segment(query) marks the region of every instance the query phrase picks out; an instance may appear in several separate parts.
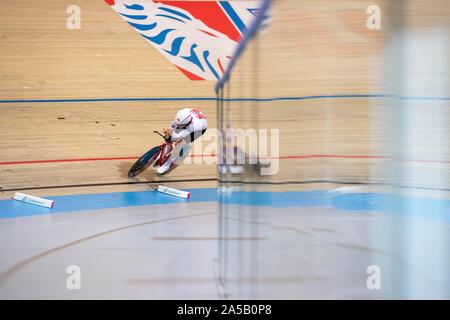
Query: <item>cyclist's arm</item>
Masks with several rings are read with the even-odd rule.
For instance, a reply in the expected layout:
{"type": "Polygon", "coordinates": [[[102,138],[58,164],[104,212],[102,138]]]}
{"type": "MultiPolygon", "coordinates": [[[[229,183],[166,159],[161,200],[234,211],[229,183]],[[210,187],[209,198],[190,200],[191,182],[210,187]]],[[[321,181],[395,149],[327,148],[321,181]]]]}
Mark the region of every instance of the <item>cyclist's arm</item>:
{"type": "Polygon", "coordinates": [[[168,136],[172,135],[172,133],[176,130],[177,126],[175,122],[172,122],[168,128],[164,128],[163,130],[164,134],[168,136]]]}
{"type": "Polygon", "coordinates": [[[172,142],[179,141],[180,141],[184,139],[190,135],[192,133],[189,131],[190,130],[184,129],[177,133],[176,132],[172,132],[171,139],[172,142]]]}

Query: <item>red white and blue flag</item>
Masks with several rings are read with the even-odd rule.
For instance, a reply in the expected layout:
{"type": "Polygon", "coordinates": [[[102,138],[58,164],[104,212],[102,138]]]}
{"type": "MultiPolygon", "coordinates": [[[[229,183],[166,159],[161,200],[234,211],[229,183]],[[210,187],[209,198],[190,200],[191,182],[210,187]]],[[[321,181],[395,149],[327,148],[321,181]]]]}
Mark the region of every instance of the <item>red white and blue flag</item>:
{"type": "Polygon", "coordinates": [[[116,12],[172,63],[177,67],[191,80],[217,80],[222,76],[240,39],[249,27],[258,11],[260,1],[174,1],[140,0],[105,0],[116,12]]]}

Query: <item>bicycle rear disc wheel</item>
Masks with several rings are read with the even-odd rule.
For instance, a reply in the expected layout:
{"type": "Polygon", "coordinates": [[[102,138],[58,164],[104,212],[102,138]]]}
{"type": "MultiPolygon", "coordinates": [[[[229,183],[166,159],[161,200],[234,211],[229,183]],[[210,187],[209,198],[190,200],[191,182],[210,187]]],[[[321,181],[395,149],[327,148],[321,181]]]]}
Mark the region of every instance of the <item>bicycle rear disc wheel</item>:
{"type": "Polygon", "coordinates": [[[156,146],[148,151],[137,160],[130,169],[128,173],[128,177],[134,177],[141,173],[143,171],[154,162],[161,148],[161,146],[156,146]]]}

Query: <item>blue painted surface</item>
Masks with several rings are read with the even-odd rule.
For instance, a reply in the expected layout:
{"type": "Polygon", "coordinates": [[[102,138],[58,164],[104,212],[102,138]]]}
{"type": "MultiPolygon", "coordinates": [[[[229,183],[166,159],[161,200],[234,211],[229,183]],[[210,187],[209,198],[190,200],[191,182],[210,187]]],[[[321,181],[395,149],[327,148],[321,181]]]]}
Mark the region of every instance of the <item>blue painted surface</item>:
{"type": "Polygon", "coordinates": [[[167,18],[178,21],[184,23],[186,22],[182,20],[175,17],[170,16],[168,15],[160,14],[156,14],[156,16],[164,17],[167,18]]]}
{"type": "Polygon", "coordinates": [[[247,29],[244,23],[239,16],[235,11],[231,5],[226,1],[220,1],[219,3],[221,6],[232,20],[236,27],[240,30],[241,34],[243,34],[245,33],[247,29]]]}
{"type": "Polygon", "coordinates": [[[389,212],[401,216],[419,217],[422,218],[438,220],[450,221],[450,200],[446,199],[432,199],[412,197],[407,197],[398,195],[382,193],[351,193],[349,194],[343,194],[330,198],[330,205],[338,209],[349,210],[361,210],[368,211],[389,212]]]}
{"type": "Polygon", "coordinates": [[[203,57],[208,67],[216,78],[217,79],[221,78],[220,77],[216,70],[215,70],[211,64],[208,59],[209,55],[209,51],[207,50],[203,52],[203,57]]]}
{"type": "Polygon", "coordinates": [[[228,196],[223,196],[221,201],[229,204],[252,205],[278,207],[304,207],[321,206],[326,204],[327,192],[325,191],[293,191],[291,192],[235,192],[228,196]]]}
{"type": "Polygon", "coordinates": [[[129,5],[125,4],[124,4],[127,9],[136,10],[140,11],[144,9],[144,7],[138,4],[129,5]]]}
{"type": "Polygon", "coordinates": [[[191,20],[193,20],[190,17],[184,14],[183,13],[173,9],[162,7],[157,8],[160,10],[161,10],[174,14],[186,19],[191,20]]]}
{"type": "Polygon", "coordinates": [[[156,22],[152,24],[144,24],[146,25],[134,23],[130,22],[128,22],[131,26],[137,29],[142,31],[146,31],[154,29],[157,25],[157,23],[156,22]]]}
{"type": "Polygon", "coordinates": [[[206,201],[216,201],[216,189],[194,189],[195,195],[191,197],[194,199],[187,200],[164,194],[154,191],[128,192],[97,194],[77,195],[46,197],[55,201],[55,206],[51,209],[42,207],[13,200],[4,200],[0,201],[0,218],[7,218],[23,216],[50,214],[56,214],[70,212],[92,210],[113,208],[163,204],[182,203],[189,201],[195,202],[206,201]]]}
{"type": "Polygon", "coordinates": [[[151,37],[143,35],[144,37],[145,38],[154,43],[160,45],[164,42],[168,33],[175,30],[176,29],[167,29],[162,31],[157,35],[152,37],[151,37]]]}
{"type": "Polygon", "coordinates": [[[79,212],[91,210],[149,205],[159,205],[192,202],[214,202],[218,200],[227,204],[231,204],[285,208],[328,206],[342,210],[363,212],[378,211],[389,212],[400,215],[405,215],[438,220],[450,221],[450,200],[405,197],[396,195],[380,193],[361,193],[333,194],[326,191],[261,192],[235,192],[228,195],[217,196],[217,189],[213,188],[187,189],[191,194],[191,199],[187,200],[153,191],[129,192],[48,197],[55,201],[55,207],[51,209],[41,207],[12,200],[0,200],[0,218],[7,218],[47,214],[58,214],[68,212],[79,212]]]}
{"type": "Polygon", "coordinates": [[[190,56],[182,56],[182,58],[188,61],[193,63],[197,66],[203,71],[204,71],[204,69],[197,55],[194,50],[197,46],[197,44],[192,44],[191,48],[190,49],[190,56]]]}
{"type": "Polygon", "coordinates": [[[131,15],[119,13],[121,15],[128,18],[138,20],[143,20],[147,19],[147,16],[145,15],[131,15]]]}
{"type": "Polygon", "coordinates": [[[185,39],[185,37],[178,37],[172,42],[172,46],[170,51],[165,49],[163,50],[165,51],[171,55],[173,56],[177,56],[179,54],[181,47],[182,44],[185,39]]]}

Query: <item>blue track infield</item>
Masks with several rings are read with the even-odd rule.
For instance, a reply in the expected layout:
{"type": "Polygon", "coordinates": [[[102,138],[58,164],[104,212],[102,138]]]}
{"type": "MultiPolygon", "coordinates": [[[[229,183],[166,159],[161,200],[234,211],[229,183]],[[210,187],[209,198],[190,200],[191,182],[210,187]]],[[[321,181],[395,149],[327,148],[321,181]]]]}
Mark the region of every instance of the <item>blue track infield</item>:
{"type": "Polygon", "coordinates": [[[363,212],[378,211],[393,212],[397,214],[406,214],[423,218],[450,221],[450,199],[432,199],[401,196],[383,193],[356,193],[334,194],[327,191],[302,191],[280,192],[235,192],[230,195],[223,195],[218,197],[216,188],[206,188],[202,189],[187,189],[191,194],[191,198],[187,200],[160,193],[155,191],[124,192],[97,194],[89,194],[47,197],[55,201],[55,207],[51,209],[11,200],[0,200],[0,219],[27,216],[51,214],[58,214],[68,212],[79,212],[92,210],[151,205],[158,205],[194,202],[212,202],[219,201],[229,204],[255,206],[282,207],[309,207],[328,206],[343,210],[363,212]]]}

